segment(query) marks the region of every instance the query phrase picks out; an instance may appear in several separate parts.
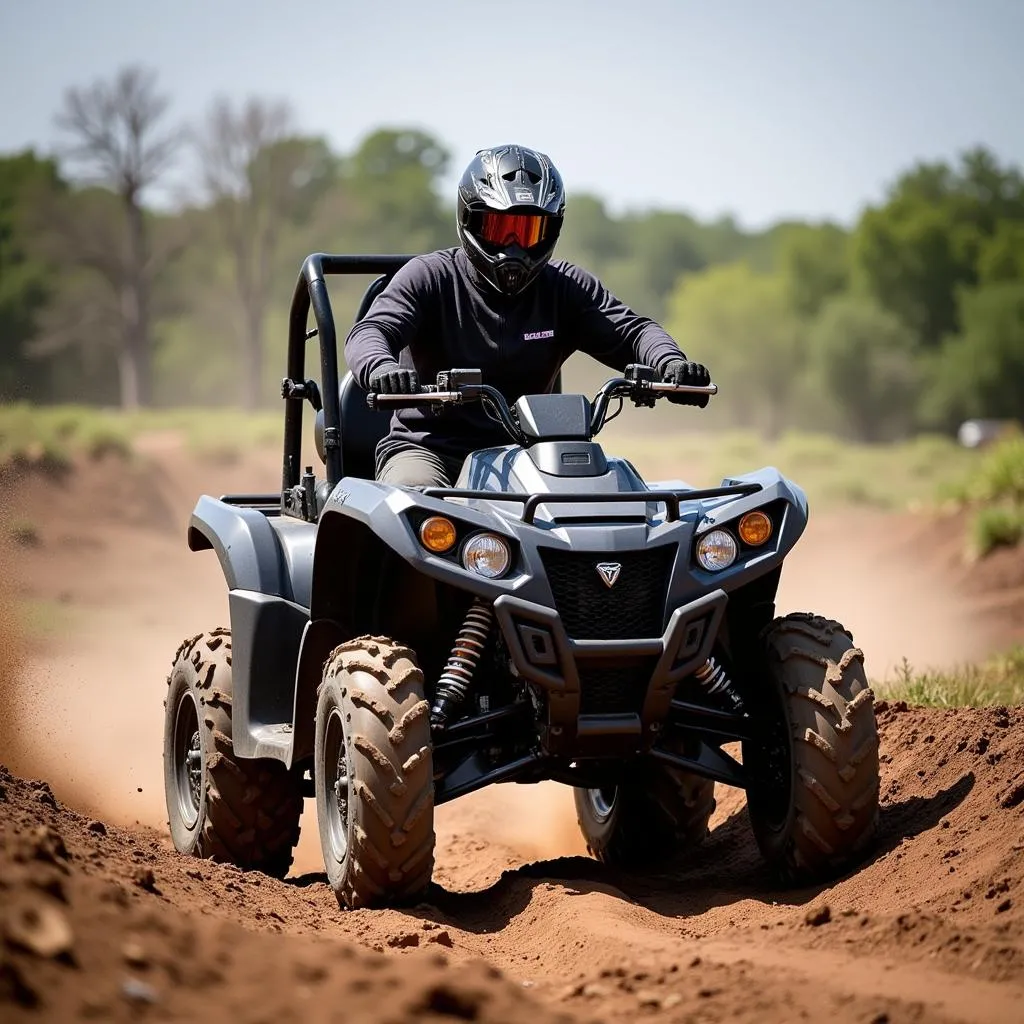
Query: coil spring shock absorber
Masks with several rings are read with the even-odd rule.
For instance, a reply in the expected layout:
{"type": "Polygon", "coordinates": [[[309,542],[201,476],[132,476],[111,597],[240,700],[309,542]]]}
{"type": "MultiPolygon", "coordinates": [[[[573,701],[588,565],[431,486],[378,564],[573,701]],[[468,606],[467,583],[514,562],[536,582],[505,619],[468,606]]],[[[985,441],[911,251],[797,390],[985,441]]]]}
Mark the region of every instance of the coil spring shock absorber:
{"type": "Polygon", "coordinates": [[[430,714],[431,725],[436,728],[443,729],[452,713],[456,711],[466,698],[473,681],[474,674],[490,634],[493,622],[493,606],[476,597],[467,613],[450,655],[437,683],[435,700],[430,714]]]}
{"type": "Polygon", "coordinates": [[[719,697],[726,702],[731,710],[737,713],[743,713],[744,709],[742,699],[736,691],[724,667],[712,656],[694,674],[697,681],[707,694],[719,697]]]}

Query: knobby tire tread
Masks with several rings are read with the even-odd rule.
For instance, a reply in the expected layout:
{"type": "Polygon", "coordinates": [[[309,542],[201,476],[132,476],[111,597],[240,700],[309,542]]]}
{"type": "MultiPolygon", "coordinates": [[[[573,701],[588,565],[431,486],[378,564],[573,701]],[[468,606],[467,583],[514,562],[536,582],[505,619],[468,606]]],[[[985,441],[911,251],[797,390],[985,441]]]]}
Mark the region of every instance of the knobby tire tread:
{"type": "Polygon", "coordinates": [[[258,870],[275,877],[285,877],[292,863],[294,846],[298,842],[303,801],[300,779],[281,762],[269,758],[241,759],[234,756],[232,734],[231,630],[221,627],[188,639],[177,651],[168,684],[172,683],[176,672],[183,671],[190,676],[197,697],[205,765],[205,819],[192,851],[196,856],[233,864],[245,870],[258,870]]]}
{"type": "Polygon", "coordinates": [[[350,640],[336,648],[326,661],[317,706],[334,699],[343,712],[352,781],[348,805],[350,846],[339,877],[331,880],[340,904],[353,908],[412,902],[428,888],[433,870],[435,838],[433,820],[434,794],[431,737],[424,679],[413,651],[387,638],[370,636],[350,640]]]}
{"type": "Polygon", "coordinates": [[[808,613],[793,613],[775,620],[762,635],[768,668],[786,703],[793,758],[793,789],[789,824],[784,835],[766,843],[764,831],[754,824],[763,852],[788,881],[798,882],[839,873],[851,865],[870,843],[877,825],[880,781],[877,732],[872,693],[864,671],[863,654],[841,623],[808,613]]]}

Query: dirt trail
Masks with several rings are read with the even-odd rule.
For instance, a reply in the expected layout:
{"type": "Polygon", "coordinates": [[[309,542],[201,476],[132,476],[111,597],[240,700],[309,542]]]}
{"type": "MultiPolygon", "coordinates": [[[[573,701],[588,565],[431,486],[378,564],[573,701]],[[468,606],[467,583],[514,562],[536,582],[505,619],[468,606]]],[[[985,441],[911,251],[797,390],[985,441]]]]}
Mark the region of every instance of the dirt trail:
{"type": "Polygon", "coordinates": [[[545,1007],[583,1019],[784,1021],[812,1015],[842,1021],[890,1020],[1018,1022],[1024,990],[1024,769],[1024,711],[920,711],[884,708],[881,714],[886,789],[879,841],[863,868],[829,887],[784,892],[772,887],[752,847],[738,799],[724,798],[708,843],[683,870],[645,878],[612,873],[579,856],[522,863],[517,851],[491,843],[481,863],[479,836],[449,836],[440,847],[441,871],[425,902],[409,910],[342,912],[318,873],[283,882],[173,855],[162,831],[103,827],[71,811],[59,810],[47,786],[0,777],[0,874],[7,939],[1,977],[9,998],[39,1006],[12,1010],[12,1020],[32,1019],[41,1007],[53,1020],[79,1015],[126,1019],[140,990],[173,1020],[212,1006],[236,1020],[270,1020],[290,995],[304,1019],[331,1019],[332,998],[343,998],[351,1019],[373,1019],[374,998],[395,1009],[390,1019],[445,1019],[545,1021],[545,1007]],[[25,952],[24,921],[42,944],[69,924],[77,938],[66,940],[67,956],[55,961],[25,952]],[[382,963],[354,950],[353,945],[395,957],[382,963]]]}
{"type": "MultiPolygon", "coordinates": [[[[333,995],[369,1020],[381,992],[393,993],[394,1019],[546,1020],[546,1011],[521,993],[575,1019],[730,1020],[782,1021],[824,1012],[838,1020],[1019,1020],[1024,987],[1024,921],[1018,889],[1024,876],[1024,712],[882,710],[884,811],[879,844],[863,869],[827,889],[775,891],[760,865],[742,811],[742,795],[721,787],[712,836],[684,871],[655,878],[616,877],[584,857],[567,788],[497,786],[438,810],[438,866],[429,902],[409,912],[340,912],[323,881],[311,807],[304,819],[296,879],[283,883],[175,856],[165,836],[160,761],[163,689],[170,657],[181,638],[226,620],[226,601],[215,558],[187,553],[182,535],[188,509],[199,491],[274,489],[274,457],[203,469],[170,447],[131,464],[102,463],[62,481],[24,480],[15,488],[20,507],[40,509],[38,544],[5,559],[49,631],[14,686],[7,676],[3,705],[19,713],[0,726],[0,760],[27,777],[49,779],[56,798],[111,824],[105,835],[88,829],[86,819],[51,807],[39,788],[8,779],[1,809],[0,900],[40,899],[35,853],[27,870],[18,846],[34,823],[59,830],[72,853],[65,875],[71,905],[60,907],[77,933],[111,932],[103,945],[75,944],[78,969],[7,950],[0,997],[19,979],[38,993],[53,1020],[80,1011],[117,1019],[133,1007],[118,987],[127,975],[149,984],[171,1019],[213,1008],[239,1019],[268,1019],[282,992],[296,992],[328,1020],[333,995]],[[468,1010],[457,997],[428,995],[453,974],[421,950],[448,945],[443,956],[458,963],[483,958],[512,980],[507,984],[480,965],[454,975],[482,993],[468,1010]],[[202,1003],[180,993],[174,976],[207,956],[219,964],[202,1003]],[[137,941],[152,950],[147,968],[127,967],[120,944],[137,941]],[[411,959],[408,972],[354,950],[351,943],[411,959]],[[159,894],[131,883],[139,868],[152,868],[159,894]],[[356,992],[350,983],[356,976],[375,979],[356,992]]],[[[930,558],[938,533],[920,519],[853,513],[815,520],[784,573],[781,609],[811,608],[845,620],[867,653],[870,673],[880,675],[906,655],[915,665],[946,663],[983,654],[1008,634],[975,595],[952,590],[949,550],[930,558]]]]}

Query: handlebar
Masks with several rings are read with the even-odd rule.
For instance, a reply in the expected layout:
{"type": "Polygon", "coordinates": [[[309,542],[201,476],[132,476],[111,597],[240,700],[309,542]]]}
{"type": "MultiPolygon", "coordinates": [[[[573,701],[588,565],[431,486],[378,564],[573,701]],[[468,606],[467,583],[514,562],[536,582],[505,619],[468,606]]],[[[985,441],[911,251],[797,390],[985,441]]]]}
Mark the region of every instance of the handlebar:
{"type": "MultiPolygon", "coordinates": [[[[427,407],[464,404],[471,401],[480,401],[492,416],[500,422],[517,443],[524,444],[528,442],[503,394],[495,388],[481,383],[465,383],[448,390],[436,385],[426,385],[420,392],[409,394],[367,394],[367,403],[370,409],[427,407]]],[[[628,378],[612,378],[601,386],[592,404],[590,432],[592,438],[606,423],[609,402],[614,398],[629,399],[637,406],[653,406],[656,400],[673,394],[716,395],[719,389],[714,383],[704,386],[679,385],[636,376],[628,378]]],[[[438,375],[439,380],[450,381],[456,370],[438,375]]]]}
{"type": "Polygon", "coordinates": [[[667,397],[671,394],[689,394],[713,396],[717,394],[718,388],[714,383],[704,386],[678,385],[660,381],[626,378],[612,378],[603,384],[594,400],[591,424],[591,435],[596,435],[606,423],[609,402],[615,398],[629,398],[637,406],[653,406],[658,397],[667,397]]]}
{"type": "MultiPolygon", "coordinates": [[[[381,407],[401,408],[463,404],[470,401],[480,401],[492,417],[498,420],[518,444],[528,443],[502,393],[495,388],[481,383],[458,384],[453,391],[430,385],[424,387],[420,392],[412,394],[367,394],[367,404],[373,410],[381,407]]],[[[450,380],[456,371],[438,374],[439,379],[450,380]]]]}

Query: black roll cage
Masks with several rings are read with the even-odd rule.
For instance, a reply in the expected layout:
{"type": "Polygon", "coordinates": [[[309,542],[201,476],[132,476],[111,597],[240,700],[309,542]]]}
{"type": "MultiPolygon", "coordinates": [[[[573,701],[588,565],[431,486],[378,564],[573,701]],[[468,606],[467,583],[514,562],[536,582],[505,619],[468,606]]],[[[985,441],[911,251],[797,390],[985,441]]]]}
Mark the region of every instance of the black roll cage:
{"type": "MultiPolygon", "coordinates": [[[[332,490],[341,478],[339,379],[336,326],[325,279],[326,275],[377,275],[363,296],[357,314],[357,321],[365,314],[373,300],[395,273],[411,259],[413,255],[345,255],[313,253],[304,260],[295,286],[289,314],[287,373],[286,383],[301,384],[305,379],[305,356],[308,318],[311,308],[315,320],[320,352],[320,391],[324,417],[324,450],[328,485],[332,490]]],[[[300,473],[304,396],[295,395],[296,400],[287,401],[285,414],[282,483],[282,508],[285,495],[300,483],[300,473]]]]}

